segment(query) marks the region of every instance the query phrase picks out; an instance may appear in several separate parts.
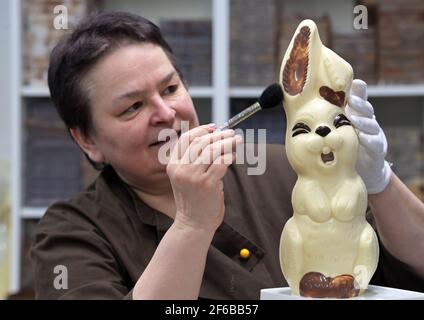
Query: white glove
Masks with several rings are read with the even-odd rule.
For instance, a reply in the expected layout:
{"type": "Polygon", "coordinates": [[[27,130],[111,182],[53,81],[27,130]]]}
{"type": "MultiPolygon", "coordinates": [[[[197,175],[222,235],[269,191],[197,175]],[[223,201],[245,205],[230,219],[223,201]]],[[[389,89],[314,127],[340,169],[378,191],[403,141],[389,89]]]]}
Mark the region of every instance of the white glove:
{"type": "Polygon", "coordinates": [[[387,141],[384,133],[376,120],[373,107],[367,100],[367,86],[365,82],[358,79],[353,80],[351,91],[348,97],[348,104],[345,110],[346,115],[356,129],[359,140],[359,153],[356,168],[358,173],[363,180],[367,188],[368,194],[374,194],[382,192],[390,182],[391,172],[390,164],[384,159],[387,153],[387,141]]]}

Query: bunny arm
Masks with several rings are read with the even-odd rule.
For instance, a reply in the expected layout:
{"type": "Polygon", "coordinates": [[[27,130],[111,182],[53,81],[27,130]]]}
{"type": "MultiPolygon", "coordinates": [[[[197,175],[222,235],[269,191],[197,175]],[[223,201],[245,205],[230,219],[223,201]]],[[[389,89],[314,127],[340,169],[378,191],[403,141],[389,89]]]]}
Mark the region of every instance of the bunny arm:
{"type": "Polygon", "coordinates": [[[287,222],[283,230],[280,241],[280,264],[285,278],[287,282],[292,289],[292,294],[299,295],[299,284],[303,271],[303,240],[295,221],[295,217],[291,217],[287,222]]]}
{"type": "Polygon", "coordinates": [[[299,178],[297,182],[294,187],[292,194],[292,202],[295,214],[300,214],[309,216],[313,221],[318,222],[325,222],[331,218],[331,209],[330,202],[327,195],[318,183],[314,181],[307,180],[303,178],[299,178]]]}
{"type": "Polygon", "coordinates": [[[335,218],[340,221],[345,222],[353,220],[356,216],[360,216],[365,214],[367,203],[367,194],[365,186],[360,177],[356,176],[355,178],[347,180],[341,186],[333,197],[331,202],[331,206],[334,217],[335,218]]]}

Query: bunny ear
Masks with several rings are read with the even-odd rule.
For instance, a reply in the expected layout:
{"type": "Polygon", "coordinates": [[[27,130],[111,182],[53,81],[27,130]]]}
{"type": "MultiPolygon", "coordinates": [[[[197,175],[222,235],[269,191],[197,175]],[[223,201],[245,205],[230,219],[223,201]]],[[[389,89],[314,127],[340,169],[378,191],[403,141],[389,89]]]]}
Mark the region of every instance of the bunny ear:
{"type": "Polygon", "coordinates": [[[319,89],[319,93],[321,97],[322,97],[326,100],[334,105],[341,107],[345,106],[346,99],[346,95],[344,91],[335,91],[332,89],[326,86],[321,86],[319,89]]]}
{"type": "Polygon", "coordinates": [[[323,45],[320,39],[316,25],[313,21],[308,19],[301,22],[297,28],[286,52],[281,66],[280,75],[280,82],[283,86],[285,106],[294,111],[314,95],[318,95],[317,81],[320,71],[320,65],[322,49],[323,45]]]}
{"type": "Polygon", "coordinates": [[[313,21],[308,19],[303,21],[299,24],[286,52],[281,66],[280,75],[280,80],[283,86],[284,91],[290,96],[295,96],[304,93],[309,94],[310,91],[314,91],[314,84],[316,79],[319,75],[319,69],[323,47],[316,25],[313,21]]]}
{"type": "Polygon", "coordinates": [[[296,95],[302,92],[306,82],[307,76],[307,72],[309,60],[308,50],[309,44],[309,40],[311,32],[309,26],[303,26],[295,37],[292,49],[290,53],[290,57],[283,68],[283,77],[282,81],[284,90],[291,95],[296,95]]]}
{"type": "Polygon", "coordinates": [[[349,89],[353,78],[353,72],[351,67],[348,63],[335,53],[323,45],[320,39],[318,30],[316,25],[313,21],[308,19],[301,22],[297,28],[283,59],[280,71],[280,82],[283,88],[284,94],[284,107],[287,113],[297,113],[310,101],[314,99],[324,99],[332,104],[336,106],[343,107],[346,101],[346,93],[349,89]]]}

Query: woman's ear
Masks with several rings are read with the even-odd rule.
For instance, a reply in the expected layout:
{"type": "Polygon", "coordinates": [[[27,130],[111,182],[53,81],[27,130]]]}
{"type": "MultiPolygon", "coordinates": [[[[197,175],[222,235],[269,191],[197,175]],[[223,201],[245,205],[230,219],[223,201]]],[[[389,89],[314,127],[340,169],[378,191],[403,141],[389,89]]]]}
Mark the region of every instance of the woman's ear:
{"type": "Polygon", "coordinates": [[[98,163],[106,163],[105,158],[101,151],[99,149],[97,144],[94,139],[93,139],[88,135],[83,134],[79,128],[70,128],[70,133],[72,137],[77,143],[79,146],[87,155],[93,162],[98,163]]]}

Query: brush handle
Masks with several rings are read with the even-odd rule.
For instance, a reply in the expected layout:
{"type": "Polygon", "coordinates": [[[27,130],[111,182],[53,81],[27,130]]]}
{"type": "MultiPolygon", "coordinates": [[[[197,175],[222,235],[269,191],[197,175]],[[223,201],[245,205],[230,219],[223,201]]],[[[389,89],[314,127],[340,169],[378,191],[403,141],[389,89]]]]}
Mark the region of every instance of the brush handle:
{"type": "Polygon", "coordinates": [[[257,102],[255,103],[236,115],[230,119],[218,128],[218,130],[223,130],[227,129],[232,128],[252,115],[258,111],[262,109],[259,103],[257,102]]]}

